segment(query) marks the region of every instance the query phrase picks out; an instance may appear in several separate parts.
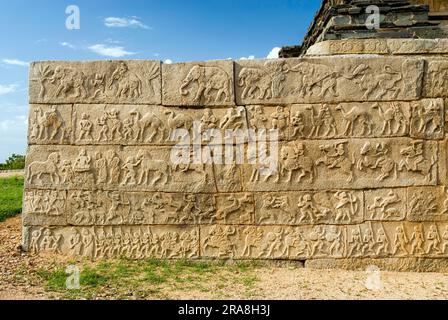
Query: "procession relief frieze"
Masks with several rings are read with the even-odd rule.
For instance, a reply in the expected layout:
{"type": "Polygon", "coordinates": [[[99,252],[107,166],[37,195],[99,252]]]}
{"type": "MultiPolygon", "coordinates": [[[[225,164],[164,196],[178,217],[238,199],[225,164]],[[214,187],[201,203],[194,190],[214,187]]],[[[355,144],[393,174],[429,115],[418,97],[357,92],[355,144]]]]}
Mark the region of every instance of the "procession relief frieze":
{"type": "Polygon", "coordinates": [[[213,225],[202,227],[148,226],[45,227],[29,227],[28,247],[31,253],[51,252],[74,256],[82,256],[94,259],[119,257],[138,258],[190,259],[201,258],[226,259],[284,259],[295,260],[329,258],[384,258],[393,257],[398,258],[411,257],[446,258],[448,254],[448,225],[444,223],[429,222],[425,223],[405,222],[368,222],[363,224],[342,226],[331,225],[327,226],[316,225],[303,227],[274,226],[213,225]]]}
{"type": "Polygon", "coordinates": [[[171,259],[194,259],[199,258],[199,231],[197,227],[156,226],[152,227],[144,226],[133,227],[129,226],[110,226],[106,227],[68,227],[62,228],[32,227],[28,229],[30,233],[28,246],[31,253],[56,253],[74,257],[83,257],[93,259],[116,258],[126,257],[136,259],[152,258],[171,259]]]}
{"type": "Polygon", "coordinates": [[[295,260],[333,258],[369,258],[408,257],[415,256],[420,257],[443,258],[448,257],[448,227],[447,223],[377,222],[367,222],[360,224],[342,226],[332,225],[318,225],[301,227],[283,226],[243,226],[217,225],[201,227],[201,257],[225,259],[286,259],[295,260]]]}
{"type": "Polygon", "coordinates": [[[394,187],[420,185],[437,185],[438,147],[437,142],[404,138],[391,138],[389,139],[355,139],[347,140],[343,139],[314,141],[310,140],[299,140],[280,144],[277,170],[266,170],[263,175],[259,175],[260,167],[266,166],[261,163],[243,165],[244,189],[250,191],[302,190],[313,189],[356,189],[369,188],[373,186],[382,187],[394,187]]]}
{"type": "Polygon", "coordinates": [[[317,58],[258,60],[239,61],[235,63],[236,100],[237,104],[244,105],[252,104],[341,102],[354,101],[382,101],[413,100],[418,99],[421,95],[424,66],[424,60],[412,58],[371,58],[359,57],[355,58],[347,57],[323,57],[317,58]]]}
{"type": "Polygon", "coordinates": [[[31,103],[108,103],[161,104],[161,63],[157,61],[136,61],[102,61],[80,62],[42,62],[32,63],[30,67],[30,85],[29,94],[31,103]]]}
{"type": "Polygon", "coordinates": [[[132,147],[82,146],[76,147],[54,146],[31,146],[28,153],[26,169],[26,184],[27,188],[52,189],[71,189],[92,190],[96,189],[130,191],[158,191],[177,192],[185,190],[192,192],[216,192],[212,164],[192,164],[172,163],[171,158],[171,149],[167,147],[132,147]]]}
{"type": "Polygon", "coordinates": [[[207,108],[201,109],[193,109],[147,105],[143,106],[127,105],[75,105],[73,114],[75,145],[106,145],[110,144],[131,145],[163,145],[186,144],[222,144],[226,141],[243,144],[245,140],[238,141],[228,133],[239,132],[244,134],[247,129],[246,111],[244,107],[234,107],[211,109],[207,108]]]}

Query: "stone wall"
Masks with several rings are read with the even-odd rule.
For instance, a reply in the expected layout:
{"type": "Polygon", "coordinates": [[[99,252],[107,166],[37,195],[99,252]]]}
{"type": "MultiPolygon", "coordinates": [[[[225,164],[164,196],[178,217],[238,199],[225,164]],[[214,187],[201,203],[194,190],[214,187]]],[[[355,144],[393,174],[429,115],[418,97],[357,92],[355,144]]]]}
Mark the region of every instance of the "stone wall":
{"type": "MultiPolygon", "coordinates": [[[[349,40],[321,43],[310,49],[310,55],[300,59],[237,61],[218,61],[166,64],[154,61],[34,62],[30,72],[29,148],[27,157],[23,223],[23,248],[35,253],[48,251],[97,259],[122,256],[141,258],[304,260],[315,266],[358,266],[364,262],[376,261],[396,269],[415,269],[419,264],[425,271],[446,263],[448,255],[448,194],[445,189],[446,181],[445,99],[448,94],[448,46],[445,41],[421,43],[415,40],[349,40]],[[240,134],[252,129],[278,130],[278,140],[267,142],[271,152],[278,147],[278,170],[263,175],[266,164],[247,161],[242,162],[173,164],[171,157],[175,142],[168,138],[177,129],[191,130],[196,122],[225,136],[227,129],[237,129],[240,134]]],[[[241,142],[233,141],[236,152],[249,153],[248,135],[241,142]]],[[[205,148],[213,144],[213,139],[202,137],[200,144],[205,148]]],[[[213,156],[225,149],[213,148],[213,156]]]]}

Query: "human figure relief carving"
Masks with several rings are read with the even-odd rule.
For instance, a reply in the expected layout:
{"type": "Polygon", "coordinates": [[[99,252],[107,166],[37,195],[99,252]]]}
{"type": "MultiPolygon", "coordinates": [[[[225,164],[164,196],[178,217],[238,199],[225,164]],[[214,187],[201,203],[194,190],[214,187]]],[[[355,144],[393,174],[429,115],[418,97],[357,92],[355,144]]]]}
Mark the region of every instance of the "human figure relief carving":
{"type": "Polygon", "coordinates": [[[31,231],[30,243],[29,248],[30,246],[30,252],[36,254],[42,252],[61,253],[60,247],[62,238],[62,235],[55,235],[51,229],[47,228],[39,228],[31,231]]]}
{"type": "Polygon", "coordinates": [[[330,223],[340,224],[343,223],[351,223],[355,221],[362,221],[362,198],[354,192],[341,191],[327,192],[304,193],[285,195],[268,194],[257,200],[257,207],[256,205],[258,223],[263,224],[280,224],[297,225],[301,224],[330,223]]]}
{"type": "Polygon", "coordinates": [[[370,115],[367,111],[360,108],[356,106],[353,107],[349,110],[345,110],[342,105],[337,105],[336,110],[340,111],[344,120],[344,130],[341,136],[353,136],[355,133],[355,128],[357,123],[360,128],[358,135],[363,136],[371,136],[373,128],[373,123],[370,115]]]}
{"type": "Polygon", "coordinates": [[[308,137],[317,137],[315,138],[323,137],[327,138],[334,137],[338,135],[334,117],[330,111],[328,105],[324,104],[323,106],[322,104],[317,114],[313,106],[309,106],[307,109],[310,111],[311,123],[311,131],[308,137]],[[325,131],[321,134],[321,130],[323,127],[325,131]]]}
{"type": "Polygon", "coordinates": [[[338,142],[331,145],[324,145],[318,146],[323,156],[315,161],[315,165],[318,166],[323,164],[328,170],[338,171],[347,176],[347,182],[352,182],[354,179],[354,174],[352,169],[355,163],[355,158],[353,153],[351,160],[347,154],[347,146],[346,148],[347,140],[342,142],[338,142]]]}
{"type": "MultiPolygon", "coordinates": [[[[57,106],[38,106],[32,108],[34,115],[31,115],[29,124],[30,126],[29,132],[30,132],[29,138],[33,141],[51,143],[58,142],[61,144],[65,142],[70,138],[71,130],[61,114],[57,106]]],[[[67,113],[71,112],[69,106],[64,106],[60,109],[67,113]]]]}
{"type": "Polygon", "coordinates": [[[362,148],[360,152],[361,158],[357,162],[357,170],[362,171],[365,169],[374,170],[372,171],[379,170],[380,174],[376,179],[377,181],[381,181],[391,176],[393,172],[396,180],[397,176],[397,166],[395,162],[390,155],[390,149],[388,145],[383,142],[378,143],[373,148],[370,142],[366,142],[362,148]]]}
{"type": "Polygon", "coordinates": [[[380,105],[376,103],[371,107],[378,110],[378,115],[382,121],[382,125],[380,135],[395,135],[399,134],[404,135],[407,131],[409,126],[408,122],[405,117],[399,103],[393,103],[388,107],[384,108],[380,105]]]}
{"type": "Polygon", "coordinates": [[[64,192],[58,191],[51,191],[36,190],[25,192],[24,203],[24,212],[29,214],[36,215],[42,215],[52,217],[58,217],[64,215],[65,202],[66,198],[64,192]]]}
{"type": "Polygon", "coordinates": [[[402,171],[405,170],[409,172],[413,172],[422,175],[426,182],[430,183],[434,179],[436,178],[433,173],[433,168],[436,163],[438,159],[436,154],[431,155],[431,159],[425,159],[424,152],[424,142],[420,141],[412,141],[409,146],[400,149],[400,153],[405,159],[401,159],[398,165],[398,171],[402,171]]]}
{"type": "Polygon", "coordinates": [[[387,189],[385,190],[373,190],[368,192],[368,198],[366,198],[366,207],[369,219],[380,220],[400,220],[404,218],[405,211],[406,197],[403,189],[387,189]]]}
{"type": "Polygon", "coordinates": [[[443,100],[423,100],[418,102],[412,103],[411,108],[412,108],[411,129],[411,135],[420,138],[433,138],[438,139],[443,137],[444,123],[443,116],[444,118],[443,109],[443,100]]]}
{"type": "Polygon", "coordinates": [[[206,234],[201,247],[203,252],[211,251],[213,256],[220,258],[233,258],[236,253],[236,240],[234,237],[236,234],[237,228],[230,226],[212,225],[206,234]]]}

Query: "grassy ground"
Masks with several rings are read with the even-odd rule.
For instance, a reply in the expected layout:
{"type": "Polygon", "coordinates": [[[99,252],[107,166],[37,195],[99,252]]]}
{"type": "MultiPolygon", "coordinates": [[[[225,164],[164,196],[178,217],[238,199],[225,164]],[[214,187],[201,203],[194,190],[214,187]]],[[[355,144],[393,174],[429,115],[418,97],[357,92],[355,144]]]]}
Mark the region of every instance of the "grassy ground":
{"type": "Polygon", "coordinates": [[[154,260],[135,261],[124,259],[94,263],[86,262],[72,263],[80,268],[80,289],[68,290],[66,285],[67,277],[65,268],[61,266],[56,266],[50,270],[41,268],[37,270],[36,274],[48,293],[53,293],[56,297],[64,299],[160,299],[181,298],[207,295],[215,299],[223,299],[232,297],[236,290],[243,296],[249,299],[254,295],[254,287],[258,280],[255,270],[255,264],[245,263],[238,263],[229,265],[211,262],[168,261],[154,260]]]}
{"type": "Polygon", "coordinates": [[[20,213],[22,209],[22,203],[23,187],[24,179],[21,177],[13,177],[9,178],[0,178],[0,222],[4,221],[8,218],[16,215],[20,213]]]}

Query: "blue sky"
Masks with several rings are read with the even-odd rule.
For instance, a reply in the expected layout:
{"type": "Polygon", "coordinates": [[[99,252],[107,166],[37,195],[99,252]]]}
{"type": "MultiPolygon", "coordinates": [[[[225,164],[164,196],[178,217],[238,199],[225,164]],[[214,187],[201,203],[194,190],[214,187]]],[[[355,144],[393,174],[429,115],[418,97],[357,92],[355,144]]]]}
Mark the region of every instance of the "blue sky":
{"type": "Polygon", "coordinates": [[[129,0],[125,1],[111,0],[62,1],[58,0],[0,0],[0,33],[2,41],[0,51],[0,163],[13,153],[25,154],[26,150],[27,86],[28,62],[42,60],[147,59],[178,62],[215,59],[266,58],[273,48],[300,42],[320,5],[321,0],[129,0]],[[81,22],[80,30],[68,30],[65,23],[68,16],[65,12],[68,5],[76,5],[80,8],[81,22]]]}

